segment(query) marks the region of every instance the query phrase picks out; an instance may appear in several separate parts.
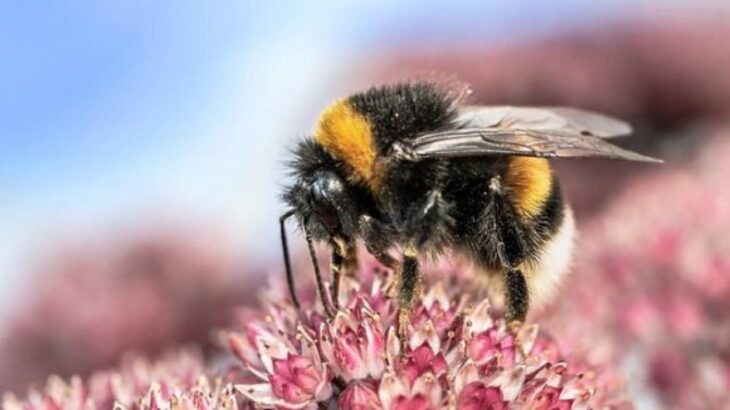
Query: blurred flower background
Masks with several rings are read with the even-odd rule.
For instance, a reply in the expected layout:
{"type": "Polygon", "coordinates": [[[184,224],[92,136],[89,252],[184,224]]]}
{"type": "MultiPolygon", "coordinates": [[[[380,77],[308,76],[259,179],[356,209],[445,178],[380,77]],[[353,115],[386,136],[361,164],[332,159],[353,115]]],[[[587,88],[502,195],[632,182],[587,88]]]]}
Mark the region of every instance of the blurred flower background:
{"type": "MultiPolygon", "coordinates": [[[[115,366],[129,350],[155,357],[184,343],[195,343],[202,350],[164,357],[160,365],[139,365],[177,374],[183,389],[215,390],[218,405],[230,394],[193,377],[221,355],[212,331],[241,319],[234,306],[255,305],[266,277],[281,275],[276,219],[282,209],[277,199],[288,144],[311,131],[318,112],[334,98],[375,82],[424,76],[455,78],[472,86],[474,103],[563,104],[599,110],[631,120],[637,132],[620,143],[667,161],[663,167],[595,161],[555,163],[578,217],[580,234],[572,276],[565,283],[558,301],[532,318],[554,336],[556,344],[597,364],[608,363],[622,373],[635,408],[730,408],[730,218],[730,72],[730,8],[725,1],[516,1],[350,2],[147,2],[33,1],[0,3],[0,390],[24,394],[28,385],[42,386],[50,374],[107,377],[99,370],[115,366]]],[[[119,369],[125,379],[139,380],[126,358],[119,369]]],[[[373,387],[364,384],[347,391],[367,396],[373,387]]],[[[137,386],[130,395],[142,395],[148,389],[137,386]]]]}

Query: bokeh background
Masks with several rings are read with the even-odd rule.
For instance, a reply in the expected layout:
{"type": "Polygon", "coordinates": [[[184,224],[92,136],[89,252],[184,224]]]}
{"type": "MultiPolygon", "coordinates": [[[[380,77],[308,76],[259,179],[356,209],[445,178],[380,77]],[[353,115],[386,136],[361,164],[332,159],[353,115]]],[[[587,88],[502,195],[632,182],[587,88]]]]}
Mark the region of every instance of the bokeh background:
{"type": "Polygon", "coordinates": [[[258,287],[270,275],[281,275],[276,219],[282,208],[277,197],[289,144],[312,130],[318,112],[334,98],[377,82],[419,77],[454,78],[472,85],[474,103],[566,104],[608,112],[632,121],[637,134],[621,143],[669,162],[661,168],[606,162],[556,163],[577,212],[582,233],[573,278],[564,286],[562,300],[535,318],[570,339],[573,347],[593,352],[596,361],[615,361],[626,372],[638,408],[721,408],[729,404],[730,364],[730,189],[725,179],[730,171],[730,5],[724,1],[516,1],[346,2],[174,2],[8,1],[0,3],[0,370],[0,390],[21,391],[27,384],[40,383],[52,372],[68,375],[111,365],[128,349],[152,353],[185,341],[208,342],[211,328],[225,323],[231,306],[255,302],[258,287]]]}

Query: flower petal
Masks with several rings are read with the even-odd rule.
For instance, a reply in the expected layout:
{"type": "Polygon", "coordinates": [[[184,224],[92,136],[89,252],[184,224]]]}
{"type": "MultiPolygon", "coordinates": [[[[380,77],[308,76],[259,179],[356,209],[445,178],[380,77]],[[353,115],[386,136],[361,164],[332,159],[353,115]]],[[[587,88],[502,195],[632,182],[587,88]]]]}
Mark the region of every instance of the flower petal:
{"type": "Polygon", "coordinates": [[[271,408],[277,407],[294,410],[305,409],[311,407],[312,402],[290,403],[273,395],[273,392],[270,384],[266,383],[262,383],[260,384],[244,384],[234,385],[235,389],[247,398],[259,406],[271,408]]]}
{"type": "Polygon", "coordinates": [[[338,401],[339,408],[343,410],[378,410],[383,408],[377,393],[376,393],[373,382],[358,381],[350,383],[340,395],[338,401]]]}
{"type": "Polygon", "coordinates": [[[428,320],[421,325],[411,336],[409,340],[409,345],[411,350],[415,350],[427,342],[433,352],[438,352],[440,349],[440,338],[436,331],[432,322],[428,320]]]}
{"type": "Polygon", "coordinates": [[[490,312],[491,306],[488,299],[485,299],[468,315],[465,330],[468,335],[474,335],[490,329],[494,326],[494,321],[490,312]]]}
{"type": "Polygon", "coordinates": [[[406,394],[407,390],[401,379],[395,374],[389,371],[387,371],[383,376],[381,380],[378,392],[379,397],[384,409],[390,409],[393,405],[398,397],[406,394]]]}
{"type": "Polygon", "coordinates": [[[505,400],[512,401],[518,397],[525,381],[526,376],[525,367],[520,365],[513,368],[504,369],[499,375],[489,382],[489,386],[499,387],[505,400]]]}

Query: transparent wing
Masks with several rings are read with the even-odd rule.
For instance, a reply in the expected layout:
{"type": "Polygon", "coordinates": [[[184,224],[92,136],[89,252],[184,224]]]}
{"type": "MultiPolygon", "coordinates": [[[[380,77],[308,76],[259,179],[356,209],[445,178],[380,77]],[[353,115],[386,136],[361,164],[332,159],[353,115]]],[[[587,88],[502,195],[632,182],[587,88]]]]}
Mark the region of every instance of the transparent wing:
{"type": "Polygon", "coordinates": [[[475,128],[464,128],[423,134],[410,141],[402,141],[393,147],[393,154],[399,158],[414,161],[431,158],[475,157],[497,155],[514,155],[540,157],[577,158],[594,157],[646,162],[661,162],[663,161],[627,150],[610,143],[590,133],[583,133],[565,129],[535,129],[475,128]]]}
{"type": "Polygon", "coordinates": [[[573,134],[589,134],[603,138],[607,138],[631,134],[632,129],[628,123],[605,115],[567,107],[525,107],[503,106],[467,106],[459,108],[456,125],[460,128],[500,129],[505,130],[511,129],[528,130],[557,131],[573,134]]]}

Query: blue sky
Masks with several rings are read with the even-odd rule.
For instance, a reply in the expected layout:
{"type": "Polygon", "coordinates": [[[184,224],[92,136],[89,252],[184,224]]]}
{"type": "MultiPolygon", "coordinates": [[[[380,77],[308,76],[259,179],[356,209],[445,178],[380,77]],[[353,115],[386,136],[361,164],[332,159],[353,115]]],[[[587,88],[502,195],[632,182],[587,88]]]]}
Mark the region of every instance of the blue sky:
{"type": "Polygon", "coordinates": [[[310,131],[318,111],[340,92],[351,76],[381,50],[406,44],[447,47],[473,40],[495,40],[594,24],[653,9],[654,1],[630,2],[624,0],[597,5],[577,0],[552,2],[528,1],[343,2],[143,1],[44,1],[0,1],[0,287],[11,283],[30,261],[37,245],[143,218],[172,217],[205,220],[225,226],[238,242],[257,252],[276,242],[275,216],[280,209],[276,197],[286,143],[310,131]]]}

